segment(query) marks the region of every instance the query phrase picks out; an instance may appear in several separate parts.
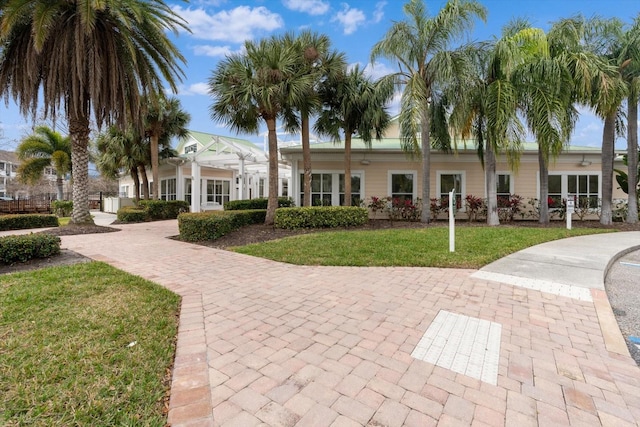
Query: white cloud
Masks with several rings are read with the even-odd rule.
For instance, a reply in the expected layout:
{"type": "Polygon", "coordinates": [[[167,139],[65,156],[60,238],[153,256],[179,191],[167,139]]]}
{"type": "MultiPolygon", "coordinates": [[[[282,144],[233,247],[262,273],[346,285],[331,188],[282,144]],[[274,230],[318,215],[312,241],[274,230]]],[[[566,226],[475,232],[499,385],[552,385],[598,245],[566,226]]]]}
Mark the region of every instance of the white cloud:
{"type": "Polygon", "coordinates": [[[376,80],[386,75],[393,74],[398,71],[381,62],[376,62],[372,64],[370,63],[365,65],[364,70],[365,75],[370,77],[375,80],[376,80]]]}
{"type": "Polygon", "coordinates": [[[233,9],[220,11],[214,14],[210,14],[202,8],[183,8],[179,6],[173,6],[173,11],[187,21],[187,25],[191,29],[193,37],[197,39],[229,41],[235,43],[240,43],[253,38],[261,32],[271,32],[285,26],[282,17],[262,6],[253,8],[246,6],[239,6],[233,9]]]}
{"type": "Polygon", "coordinates": [[[198,45],[197,45],[193,49],[194,53],[197,55],[215,57],[223,57],[231,54],[235,52],[227,45],[223,46],[198,45]]]}
{"type": "Polygon", "coordinates": [[[321,0],[282,0],[285,7],[291,10],[307,13],[310,15],[320,15],[324,14],[328,11],[330,7],[329,3],[321,0]]]}
{"type": "Polygon", "coordinates": [[[373,22],[376,23],[380,22],[383,18],[384,17],[384,13],[383,9],[387,3],[386,1],[379,1],[376,5],[373,14],[373,22]]]}
{"type": "Polygon", "coordinates": [[[343,34],[348,35],[354,33],[360,25],[364,24],[366,20],[365,14],[361,10],[356,8],[352,8],[347,4],[343,4],[343,10],[337,13],[331,20],[333,22],[338,22],[343,28],[343,34]]]}
{"type": "Polygon", "coordinates": [[[209,95],[209,87],[207,83],[203,82],[198,82],[188,86],[180,85],[178,88],[178,95],[184,96],[201,95],[209,95]]]}

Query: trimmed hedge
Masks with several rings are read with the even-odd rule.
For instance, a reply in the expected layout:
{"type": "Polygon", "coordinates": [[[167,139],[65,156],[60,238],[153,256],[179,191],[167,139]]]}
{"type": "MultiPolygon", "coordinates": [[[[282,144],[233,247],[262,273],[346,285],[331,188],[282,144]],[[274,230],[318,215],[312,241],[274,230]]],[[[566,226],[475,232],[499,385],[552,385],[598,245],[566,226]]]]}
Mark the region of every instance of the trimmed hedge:
{"type": "Polygon", "coordinates": [[[57,236],[45,234],[31,234],[27,235],[20,235],[0,237],[0,263],[5,264],[12,264],[16,262],[25,262],[37,258],[46,258],[60,253],[61,239],[57,236]]]}
{"type": "Polygon", "coordinates": [[[140,200],[137,205],[147,212],[150,220],[176,219],[180,213],[189,212],[189,205],[186,201],[178,200],[172,200],[168,201],[162,200],[140,200]]]}
{"type": "Polygon", "coordinates": [[[183,213],[178,216],[179,233],[181,240],[191,242],[214,240],[230,232],[238,229],[246,225],[265,222],[266,210],[245,210],[243,211],[219,211],[195,213],[183,213]]]}
{"type": "Polygon", "coordinates": [[[141,222],[170,219],[176,219],[180,213],[189,212],[189,205],[186,201],[176,200],[167,201],[163,200],[140,200],[137,206],[128,206],[119,209],[117,213],[117,220],[121,222],[141,222]]]}
{"type": "Polygon", "coordinates": [[[138,207],[133,206],[121,207],[123,208],[118,209],[117,214],[117,221],[125,223],[144,222],[149,220],[149,216],[145,210],[138,207]]]}
{"type": "MultiPolygon", "coordinates": [[[[257,198],[255,199],[237,200],[226,202],[224,204],[224,211],[233,210],[244,210],[263,209],[267,209],[268,202],[268,198],[257,198]]],[[[279,197],[278,200],[278,208],[286,207],[290,207],[294,206],[293,199],[285,197],[279,197]]]]}
{"type": "Polygon", "coordinates": [[[368,222],[368,209],[359,207],[344,207],[337,206],[333,207],[304,207],[276,210],[274,222],[275,227],[288,229],[309,228],[327,228],[357,226],[362,225],[368,222]]]}
{"type": "Polygon", "coordinates": [[[57,227],[59,226],[57,217],[55,215],[41,214],[21,214],[19,215],[6,215],[0,216],[0,231],[37,228],[53,227],[57,227]]]}

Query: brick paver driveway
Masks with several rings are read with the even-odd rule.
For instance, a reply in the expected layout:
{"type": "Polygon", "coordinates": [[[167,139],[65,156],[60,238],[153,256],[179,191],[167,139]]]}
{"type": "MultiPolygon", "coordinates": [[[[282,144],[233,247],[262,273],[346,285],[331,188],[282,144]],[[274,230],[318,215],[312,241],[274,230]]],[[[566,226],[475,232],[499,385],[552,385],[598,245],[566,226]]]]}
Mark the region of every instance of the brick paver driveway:
{"type": "MultiPolygon", "coordinates": [[[[177,232],[176,220],[153,223],[119,226],[123,232],[63,237],[63,246],[168,287],[183,297],[169,417],[172,426],[428,426],[432,425],[487,426],[632,426],[640,422],[640,371],[629,356],[607,351],[594,303],[469,277],[472,270],[419,268],[357,268],[292,266],[166,239],[177,232]],[[500,327],[496,385],[464,374],[452,364],[451,370],[410,356],[440,311],[492,322],[500,327]]],[[[461,342],[476,338],[465,329],[461,342]]],[[[464,357],[456,353],[454,365],[464,357]]]]}

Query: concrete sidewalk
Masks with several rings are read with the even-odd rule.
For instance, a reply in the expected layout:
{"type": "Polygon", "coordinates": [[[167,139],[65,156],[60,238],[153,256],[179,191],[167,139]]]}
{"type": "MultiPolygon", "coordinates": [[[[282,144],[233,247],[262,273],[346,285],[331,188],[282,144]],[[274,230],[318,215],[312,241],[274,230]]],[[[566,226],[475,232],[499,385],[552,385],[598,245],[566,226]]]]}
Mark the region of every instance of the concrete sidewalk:
{"type": "Polygon", "coordinates": [[[421,268],[365,268],[294,266],[166,239],[178,233],[176,220],[117,226],[122,232],[64,237],[62,246],[161,284],[183,296],[171,393],[169,420],[172,426],[469,426],[554,426],[558,425],[607,426],[632,426],[640,423],[640,370],[626,352],[608,344],[618,327],[602,322],[602,313],[610,308],[603,290],[584,287],[580,277],[595,275],[601,278],[611,257],[618,251],[638,244],[640,233],[631,233],[615,244],[610,241],[622,233],[553,242],[550,246],[511,256],[511,269],[499,264],[480,270],[421,268]],[[586,267],[571,284],[554,282],[561,274],[549,276],[530,268],[529,277],[520,276],[529,262],[544,270],[582,265],[586,267]],[[547,289],[520,285],[530,279],[558,285],[547,289]],[[566,295],[552,290],[564,287],[585,291],[566,295]],[[500,280],[482,278],[482,274],[495,274],[500,280]],[[540,264],[536,252],[545,256],[545,263],[540,264]]]}

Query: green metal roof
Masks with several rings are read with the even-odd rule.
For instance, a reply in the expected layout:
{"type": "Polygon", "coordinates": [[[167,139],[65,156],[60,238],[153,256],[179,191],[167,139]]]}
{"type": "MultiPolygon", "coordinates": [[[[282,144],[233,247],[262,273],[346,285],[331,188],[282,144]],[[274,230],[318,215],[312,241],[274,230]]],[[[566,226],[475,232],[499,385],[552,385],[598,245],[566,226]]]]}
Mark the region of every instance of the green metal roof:
{"type": "MultiPolygon", "coordinates": [[[[373,140],[369,147],[359,137],[352,139],[352,151],[365,151],[369,150],[376,151],[402,151],[402,146],[399,138],[384,138],[381,140],[373,140]]],[[[311,151],[344,151],[344,141],[338,142],[326,142],[311,144],[311,151]]],[[[565,148],[564,152],[601,152],[600,147],[578,146],[570,145],[565,148]]],[[[472,151],[476,151],[476,145],[474,141],[470,140],[463,141],[451,142],[457,145],[457,150],[462,151],[467,150],[472,151]]],[[[538,151],[538,144],[534,142],[527,142],[523,144],[523,151],[538,151]]],[[[293,153],[302,151],[302,145],[295,145],[280,149],[283,152],[288,152],[293,153]]]]}
{"type": "MultiPolygon", "coordinates": [[[[228,141],[240,146],[244,147],[253,152],[258,151],[264,151],[253,143],[247,140],[243,139],[209,133],[189,130],[189,136],[197,141],[200,145],[205,146],[212,142],[213,139],[219,138],[223,140],[228,141]]],[[[208,150],[213,152],[220,151],[224,152],[230,150],[225,146],[217,142],[212,144],[208,150]]],[[[189,138],[180,139],[177,149],[179,152],[183,149],[189,138]]]]}

